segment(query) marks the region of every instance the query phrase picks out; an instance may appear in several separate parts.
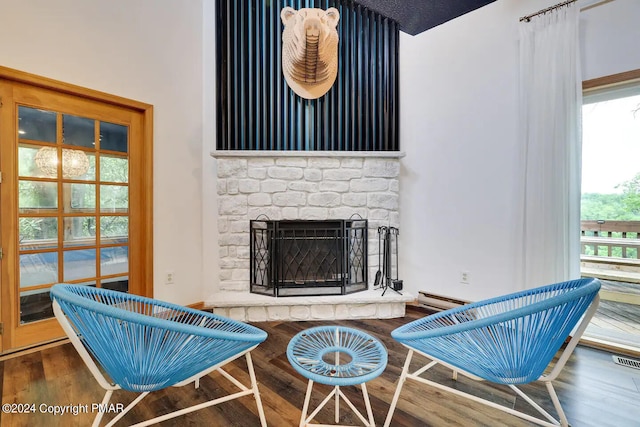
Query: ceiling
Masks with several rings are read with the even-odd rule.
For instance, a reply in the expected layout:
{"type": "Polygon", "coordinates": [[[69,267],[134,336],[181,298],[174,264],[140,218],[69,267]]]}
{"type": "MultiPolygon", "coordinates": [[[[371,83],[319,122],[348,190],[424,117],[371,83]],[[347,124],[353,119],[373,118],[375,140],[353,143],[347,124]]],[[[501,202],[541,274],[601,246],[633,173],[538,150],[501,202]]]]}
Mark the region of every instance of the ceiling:
{"type": "Polygon", "coordinates": [[[397,22],[400,30],[411,35],[416,35],[450,20],[479,8],[497,0],[355,0],[355,2],[397,22]]]}

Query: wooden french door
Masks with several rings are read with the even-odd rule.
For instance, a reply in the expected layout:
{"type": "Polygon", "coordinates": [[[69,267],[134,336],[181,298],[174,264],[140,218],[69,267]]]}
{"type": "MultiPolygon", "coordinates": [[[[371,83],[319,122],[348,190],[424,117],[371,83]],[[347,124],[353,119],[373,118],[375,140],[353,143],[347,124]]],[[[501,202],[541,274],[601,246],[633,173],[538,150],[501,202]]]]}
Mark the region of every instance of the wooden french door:
{"type": "Polygon", "coordinates": [[[62,282],[101,287],[148,296],[152,295],[151,236],[151,106],[5,69],[0,69],[0,169],[2,176],[0,187],[0,224],[2,255],[0,270],[1,285],[2,353],[59,338],[64,335],[53,315],[49,291],[54,284],[62,282]]]}

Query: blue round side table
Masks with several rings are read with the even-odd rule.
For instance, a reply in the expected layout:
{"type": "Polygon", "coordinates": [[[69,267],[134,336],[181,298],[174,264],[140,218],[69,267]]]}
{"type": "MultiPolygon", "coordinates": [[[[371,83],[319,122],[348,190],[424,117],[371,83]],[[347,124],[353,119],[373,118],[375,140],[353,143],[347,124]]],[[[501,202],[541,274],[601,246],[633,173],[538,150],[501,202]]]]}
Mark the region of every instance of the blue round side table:
{"type": "Polygon", "coordinates": [[[367,427],[375,427],[374,419],[365,383],[380,375],[385,369],[387,362],[387,350],[380,341],[367,333],[357,329],[339,326],[320,326],[301,331],[292,338],[287,348],[287,357],[294,369],[308,380],[308,384],[299,427],[314,425],[310,422],[332,397],[335,397],[335,423],[339,423],[339,403],[341,397],[367,427]],[[363,416],[340,390],[340,386],[351,386],[360,384],[367,412],[368,420],[363,416]],[[311,414],[307,416],[310,398],[314,382],[334,386],[333,390],[311,414]]]}

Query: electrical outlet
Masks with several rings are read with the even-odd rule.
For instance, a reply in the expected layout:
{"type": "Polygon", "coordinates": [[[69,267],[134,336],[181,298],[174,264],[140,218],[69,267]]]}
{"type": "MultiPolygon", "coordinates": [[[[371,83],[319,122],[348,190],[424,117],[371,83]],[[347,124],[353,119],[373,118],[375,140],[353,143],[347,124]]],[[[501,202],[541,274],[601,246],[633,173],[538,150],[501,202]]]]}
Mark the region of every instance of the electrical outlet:
{"type": "Polygon", "coordinates": [[[469,272],[465,271],[461,271],[463,272],[460,272],[460,283],[467,284],[471,283],[470,282],[470,277],[469,272]]]}
{"type": "Polygon", "coordinates": [[[165,280],[165,284],[174,284],[174,272],[172,271],[167,271],[166,273],[165,280]]]}

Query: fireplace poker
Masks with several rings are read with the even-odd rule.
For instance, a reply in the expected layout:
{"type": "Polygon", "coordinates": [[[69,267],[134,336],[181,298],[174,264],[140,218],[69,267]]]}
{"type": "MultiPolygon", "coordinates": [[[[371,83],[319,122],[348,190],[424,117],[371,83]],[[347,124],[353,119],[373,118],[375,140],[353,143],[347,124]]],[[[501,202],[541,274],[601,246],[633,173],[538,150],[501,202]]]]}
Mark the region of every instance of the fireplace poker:
{"type": "Polygon", "coordinates": [[[381,248],[382,242],[382,238],[383,230],[387,227],[379,227],[378,230],[378,241],[379,245],[378,250],[379,248],[378,259],[378,269],[375,275],[374,284],[374,288],[376,288],[380,287],[381,280],[382,276],[382,270],[381,272],[382,264],[382,252],[381,248]]]}
{"type": "Polygon", "coordinates": [[[383,263],[384,277],[384,290],[382,294],[383,296],[389,288],[401,295],[403,294],[399,291],[403,289],[403,281],[398,279],[398,246],[397,237],[399,233],[399,229],[395,227],[384,227],[385,231],[384,244],[384,259],[383,263]],[[395,234],[396,244],[396,277],[392,279],[392,255],[391,244],[392,234],[395,234]]]}

